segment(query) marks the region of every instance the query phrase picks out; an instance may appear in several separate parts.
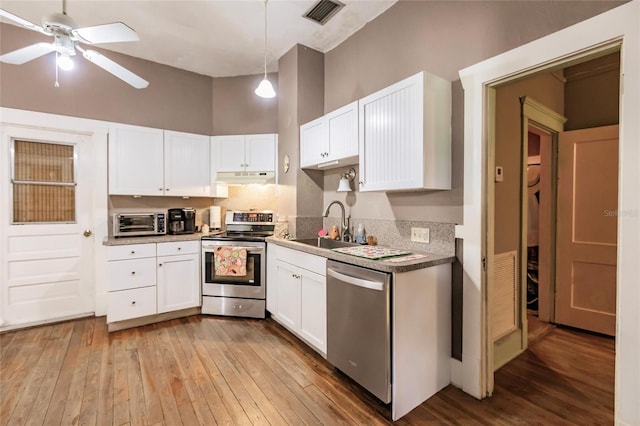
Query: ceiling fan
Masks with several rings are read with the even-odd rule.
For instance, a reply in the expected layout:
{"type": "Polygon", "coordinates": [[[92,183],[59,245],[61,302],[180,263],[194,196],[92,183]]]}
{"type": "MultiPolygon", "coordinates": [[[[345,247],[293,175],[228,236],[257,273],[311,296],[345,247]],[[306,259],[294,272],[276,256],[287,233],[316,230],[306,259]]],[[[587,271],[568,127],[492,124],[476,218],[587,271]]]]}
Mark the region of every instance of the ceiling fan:
{"type": "Polygon", "coordinates": [[[44,17],[41,26],[33,23],[0,8],[0,16],[10,19],[28,29],[50,36],[55,38],[52,43],[40,42],[5,54],[0,57],[0,62],[11,64],[20,65],[52,52],[56,52],[56,87],[58,87],[57,75],[59,69],[71,69],[73,65],[72,57],[76,55],[76,50],[81,53],[83,57],[134,87],[140,89],[147,87],[149,83],[137,75],[98,52],[94,50],[84,48],[79,44],[96,44],[120,42],[138,41],[139,37],[134,30],[122,22],[118,22],[89,27],[77,28],[76,24],[66,13],[65,0],[63,0],[63,11],[44,17]]]}

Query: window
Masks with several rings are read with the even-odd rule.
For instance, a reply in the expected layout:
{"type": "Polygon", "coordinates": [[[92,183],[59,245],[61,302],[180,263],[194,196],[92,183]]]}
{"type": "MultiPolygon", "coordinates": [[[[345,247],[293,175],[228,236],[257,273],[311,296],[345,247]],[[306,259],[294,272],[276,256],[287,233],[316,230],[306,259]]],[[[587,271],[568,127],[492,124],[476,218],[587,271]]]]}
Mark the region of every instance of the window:
{"type": "Polygon", "coordinates": [[[12,144],[12,155],[13,215],[13,224],[38,223],[50,223],[54,222],[71,223],[76,222],[76,154],[74,145],[19,140],[13,139],[12,144]]]}

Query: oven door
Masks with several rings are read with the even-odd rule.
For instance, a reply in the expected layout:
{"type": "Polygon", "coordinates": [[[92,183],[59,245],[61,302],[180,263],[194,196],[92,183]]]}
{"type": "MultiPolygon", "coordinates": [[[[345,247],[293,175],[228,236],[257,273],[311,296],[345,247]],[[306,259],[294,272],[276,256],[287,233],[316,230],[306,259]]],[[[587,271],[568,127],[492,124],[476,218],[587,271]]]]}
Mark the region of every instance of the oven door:
{"type": "Polygon", "coordinates": [[[265,255],[266,247],[265,243],[221,241],[202,241],[202,274],[203,296],[231,297],[261,299],[265,299],[265,255]],[[217,275],[216,270],[214,249],[221,246],[237,249],[246,249],[247,253],[246,264],[246,274],[241,276],[217,275]]]}

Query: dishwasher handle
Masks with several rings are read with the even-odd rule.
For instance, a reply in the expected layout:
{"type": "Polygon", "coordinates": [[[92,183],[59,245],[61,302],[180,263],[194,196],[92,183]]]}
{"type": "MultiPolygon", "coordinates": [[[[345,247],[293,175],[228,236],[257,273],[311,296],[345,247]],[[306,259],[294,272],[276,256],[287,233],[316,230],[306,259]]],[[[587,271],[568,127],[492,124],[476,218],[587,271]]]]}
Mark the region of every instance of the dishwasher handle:
{"type": "Polygon", "coordinates": [[[377,291],[384,291],[384,282],[372,281],[360,278],[355,277],[338,272],[330,268],[327,268],[327,275],[335,278],[343,282],[353,285],[377,291]]]}

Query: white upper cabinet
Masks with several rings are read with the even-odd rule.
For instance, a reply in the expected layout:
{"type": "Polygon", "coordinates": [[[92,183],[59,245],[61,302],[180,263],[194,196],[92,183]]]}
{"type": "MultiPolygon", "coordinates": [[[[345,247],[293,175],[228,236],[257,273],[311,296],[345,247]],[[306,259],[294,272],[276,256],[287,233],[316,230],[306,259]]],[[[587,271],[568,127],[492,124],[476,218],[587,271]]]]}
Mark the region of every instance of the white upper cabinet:
{"type": "Polygon", "coordinates": [[[244,144],[245,140],[245,135],[233,135],[231,136],[217,136],[213,137],[215,150],[214,159],[216,165],[215,169],[220,172],[230,172],[244,170],[245,158],[245,148],[244,144]]]}
{"type": "Polygon", "coordinates": [[[210,145],[208,136],[134,126],[116,125],[111,127],[109,135],[109,195],[160,196],[198,196],[211,197],[210,172],[210,145]]]}
{"type": "Polygon", "coordinates": [[[300,127],[300,162],[302,168],[327,169],[358,163],[358,101],[354,102],[329,113],[300,127]]]}
{"type": "Polygon", "coordinates": [[[210,195],[210,168],[209,153],[210,145],[208,136],[170,131],[165,131],[164,138],[164,171],[165,195],[192,196],[206,197],[210,195]]]}
{"type": "Polygon", "coordinates": [[[164,137],[163,130],[133,126],[111,126],[109,133],[108,155],[109,159],[109,194],[116,195],[164,195],[164,137]]]}
{"type": "Polygon", "coordinates": [[[300,128],[300,164],[301,168],[317,168],[317,165],[325,161],[325,154],[328,150],[328,128],[324,116],[304,124],[300,128]]]}
{"type": "Polygon", "coordinates": [[[245,138],[245,163],[246,171],[274,171],[276,168],[276,134],[258,134],[256,135],[247,135],[245,138]]]}
{"type": "Polygon", "coordinates": [[[224,172],[275,171],[276,157],[276,134],[256,134],[253,135],[216,136],[212,138],[213,142],[215,169],[218,172],[224,172]]]}
{"type": "Polygon", "coordinates": [[[436,189],[443,190],[451,189],[451,82],[425,72],[421,72],[359,100],[359,155],[360,191],[382,191],[436,189]]]}

